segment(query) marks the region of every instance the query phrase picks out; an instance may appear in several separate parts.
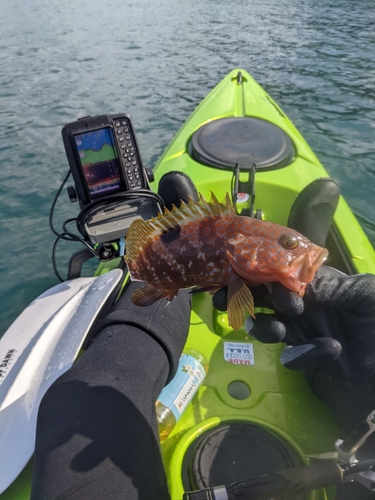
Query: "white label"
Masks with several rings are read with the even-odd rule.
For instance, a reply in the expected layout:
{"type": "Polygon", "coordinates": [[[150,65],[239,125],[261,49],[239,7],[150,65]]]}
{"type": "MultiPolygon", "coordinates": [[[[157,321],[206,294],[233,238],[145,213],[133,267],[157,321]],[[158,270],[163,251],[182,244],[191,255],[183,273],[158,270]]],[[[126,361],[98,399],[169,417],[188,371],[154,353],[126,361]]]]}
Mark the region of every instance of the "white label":
{"type": "Polygon", "coordinates": [[[255,361],[254,360],[254,356],[253,345],[249,343],[224,342],[224,359],[229,362],[234,364],[241,365],[253,365],[255,361]]]}
{"type": "Polygon", "coordinates": [[[174,404],[176,408],[181,415],[185,408],[192,399],[199,387],[205,376],[205,372],[198,362],[196,366],[188,365],[184,367],[189,374],[188,380],[186,382],[179,393],[177,395],[175,399],[174,404]]]}

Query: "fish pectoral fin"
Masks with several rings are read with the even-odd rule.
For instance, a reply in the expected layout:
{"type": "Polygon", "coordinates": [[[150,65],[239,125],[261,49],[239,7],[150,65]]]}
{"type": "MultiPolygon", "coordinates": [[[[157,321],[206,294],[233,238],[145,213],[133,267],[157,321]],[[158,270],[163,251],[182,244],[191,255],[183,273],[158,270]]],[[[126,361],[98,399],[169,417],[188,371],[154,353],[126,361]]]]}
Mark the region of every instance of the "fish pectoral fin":
{"type": "Polygon", "coordinates": [[[162,289],[157,288],[150,284],[146,284],[145,286],[135,291],[132,296],[132,300],[133,304],[140,306],[149,306],[158,300],[165,298],[171,300],[177,295],[178,291],[173,291],[162,289]]]}
{"type": "Polygon", "coordinates": [[[233,276],[228,285],[228,296],[227,300],[228,320],[229,324],[233,329],[238,330],[243,324],[243,314],[245,309],[254,319],[254,302],[253,297],[249,289],[241,279],[239,276],[233,276]]]}

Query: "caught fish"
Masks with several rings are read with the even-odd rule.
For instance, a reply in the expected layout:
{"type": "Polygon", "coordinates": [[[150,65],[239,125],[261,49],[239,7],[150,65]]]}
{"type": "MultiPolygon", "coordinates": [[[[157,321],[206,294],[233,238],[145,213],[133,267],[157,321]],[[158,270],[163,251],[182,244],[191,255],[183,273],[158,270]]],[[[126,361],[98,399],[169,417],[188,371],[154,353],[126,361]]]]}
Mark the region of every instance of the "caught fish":
{"type": "Polygon", "coordinates": [[[197,203],[191,199],[187,204],[182,202],[181,207],[168,210],[149,221],[137,220],[132,223],[126,237],[126,260],[132,280],[148,283],[134,293],[132,299],[133,303],[142,306],[150,305],[162,298],[172,300],[180,289],[195,287],[209,291],[213,293],[224,286],[228,286],[228,322],[232,328],[238,329],[242,326],[244,310],[254,317],[254,304],[252,294],[247,286],[279,281],[287,288],[302,296],[307,283],[312,281],[317,270],[327,258],[328,251],[314,244],[295,230],[262,220],[237,215],[227,192],[224,202],[220,204],[213,193],[208,203],[201,194],[197,203]]]}

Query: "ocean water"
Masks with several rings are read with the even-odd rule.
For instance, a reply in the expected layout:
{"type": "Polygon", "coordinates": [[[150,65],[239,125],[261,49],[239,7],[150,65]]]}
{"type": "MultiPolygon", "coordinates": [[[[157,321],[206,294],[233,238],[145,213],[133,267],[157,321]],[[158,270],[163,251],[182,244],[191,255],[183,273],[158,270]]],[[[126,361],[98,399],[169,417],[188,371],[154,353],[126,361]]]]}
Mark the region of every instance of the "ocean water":
{"type": "MultiPolygon", "coordinates": [[[[0,0],[0,335],[32,299],[58,282],[53,270],[50,254],[54,240],[48,221],[51,202],[68,168],[61,136],[62,125],[82,116],[120,112],[128,112],[132,116],[145,166],[153,166],[178,129],[208,92],[233,68],[241,67],[247,70],[281,106],[304,136],[328,171],[340,184],[343,193],[373,244],[375,240],[375,2],[371,0],[153,0],[27,0],[0,0]]],[[[55,225],[59,228],[64,220],[77,214],[77,205],[70,205],[65,190],[57,206],[55,225]]],[[[57,261],[61,275],[66,272],[69,256],[79,248],[70,243],[60,243],[57,252],[57,261]]]]}

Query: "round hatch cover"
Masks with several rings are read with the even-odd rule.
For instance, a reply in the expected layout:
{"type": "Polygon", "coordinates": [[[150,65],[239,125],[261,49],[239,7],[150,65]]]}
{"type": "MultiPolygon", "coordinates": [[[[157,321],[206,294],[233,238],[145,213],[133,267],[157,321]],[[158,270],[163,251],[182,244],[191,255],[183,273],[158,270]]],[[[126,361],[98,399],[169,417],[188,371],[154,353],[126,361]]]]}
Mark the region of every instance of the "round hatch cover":
{"type": "MultiPolygon", "coordinates": [[[[217,427],[206,432],[195,443],[194,450],[190,459],[189,472],[190,486],[194,489],[199,489],[217,486],[224,484],[230,484],[234,482],[295,467],[300,464],[296,456],[290,448],[278,438],[266,430],[254,425],[240,422],[234,423],[222,424],[217,427]]],[[[295,499],[302,500],[303,496],[295,499]]]]}
{"type": "Polygon", "coordinates": [[[199,128],[193,135],[190,147],[190,154],[197,162],[213,167],[223,169],[232,169],[238,164],[242,170],[251,169],[254,163],[257,170],[269,170],[281,168],[290,164],[294,155],[292,142],[288,135],[276,125],[262,119],[250,117],[239,118],[233,117],[219,119],[208,123],[199,128]]]}

